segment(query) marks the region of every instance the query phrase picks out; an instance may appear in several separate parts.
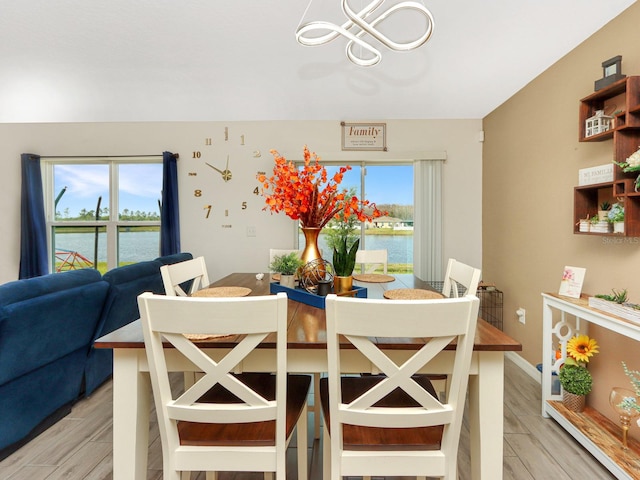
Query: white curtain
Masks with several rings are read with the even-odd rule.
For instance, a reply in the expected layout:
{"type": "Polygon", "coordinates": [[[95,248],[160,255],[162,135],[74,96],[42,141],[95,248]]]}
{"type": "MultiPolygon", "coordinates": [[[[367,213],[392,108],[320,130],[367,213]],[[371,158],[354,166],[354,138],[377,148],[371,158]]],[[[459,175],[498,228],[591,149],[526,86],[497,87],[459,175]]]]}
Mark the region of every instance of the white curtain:
{"type": "Polygon", "coordinates": [[[442,173],[443,159],[415,160],[414,163],[414,274],[421,279],[427,281],[441,281],[444,275],[442,253],[442,173]]]}

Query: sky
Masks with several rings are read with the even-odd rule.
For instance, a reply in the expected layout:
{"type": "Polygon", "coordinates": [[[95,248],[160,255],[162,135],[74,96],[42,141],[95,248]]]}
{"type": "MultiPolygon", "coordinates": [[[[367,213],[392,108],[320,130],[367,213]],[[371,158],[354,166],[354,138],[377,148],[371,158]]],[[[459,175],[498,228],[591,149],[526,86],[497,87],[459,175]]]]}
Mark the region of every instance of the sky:
{"type": "MultiPolygon", "coordinates": [[[[102,196],[101,209],[109,206],[109,167],[105,164],[87,165],[68,164],[54,166],[54,195],[58,196],[63,188],[67,187],[59,201],[56,210],[64,214],[68,207],[70,217],[77,216],[82,209],[89,211],[96,209],[98,197],[102,196]]],[[[132,211],[154,212],[159,214],[158,201],[161,197],[162,181],[162,164],[121,164],[118,171],[119,187],[119,211],[121,212],[126,208],[132,211]]]]}
{"type": "MultiPolygon", "coordinates": [[[[69,217],[75,217],[83,208],[87,211],[95,210],[98,199],[102,195],[101,208],[109,207],[109,167],[105,164],[88,165],[68,164],[57,164],[54,169],[54,198],[66,187],[64,194],[60,197],[56,210],[65,216],[65,209],[69,208],[69,217]]],[[[118,171],[119,187],[119,212],[126,208],[132,211],[159,212],[158,201],[161,197],[162,179],[162,164],[121,164],[118,171]]],[[[366,198],[379,205],[386,204],[412,205],[413,201],[413,169],[411,165],[389,166],[374,166],[367,166],[366,187],[366,198]]],[[[360,187],[360,167],[355,167],[346,173],[341,186],[348,188],[352,186],[360,187]]],[[[335,167],[326,167],[330,175],[335,171],[335,167]]]]}

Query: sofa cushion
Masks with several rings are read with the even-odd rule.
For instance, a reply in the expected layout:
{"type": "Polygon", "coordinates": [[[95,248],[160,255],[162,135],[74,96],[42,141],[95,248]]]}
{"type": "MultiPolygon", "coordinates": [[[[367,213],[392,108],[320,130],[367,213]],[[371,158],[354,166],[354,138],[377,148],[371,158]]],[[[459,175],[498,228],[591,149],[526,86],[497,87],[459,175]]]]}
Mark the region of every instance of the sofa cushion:
{"type": "Polygon", "coordinates": [[[11,282],[0,286],[0,385],[17,377],[63,357],[81,348],[86,354],[101,313],[108,289],[108,285],[96,270],[78,270],[11,282]]]}
{"type": "MultiPolygon", "coordinates": [[[[116,268],[104,274],[103,278],[109,285],[109,290],[103,307],[102,314],[91,343],[96,339],[139,318],[137,298],[140,294],[147,291],[159,294],[164,294],[164,290],[160,272],[161,263],[157,260],[141,262],[116,268]]],[[[113,353],[111,350],[95,349],[92,345],[87,362],[85,373],[85,394],[89,395],[112,374],[113,353]]]]}

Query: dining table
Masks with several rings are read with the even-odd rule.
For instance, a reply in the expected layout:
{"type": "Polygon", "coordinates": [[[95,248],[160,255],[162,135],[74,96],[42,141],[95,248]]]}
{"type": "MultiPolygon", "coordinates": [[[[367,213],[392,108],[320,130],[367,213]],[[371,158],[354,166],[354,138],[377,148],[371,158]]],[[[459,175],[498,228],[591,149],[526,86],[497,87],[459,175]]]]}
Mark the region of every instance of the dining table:
{"type": "MultiPolygon", "coordinates": [[[[152,395],[141,322],[137,320],[95,340],[95,348],[113,349],[113,479],[146,479],[149,425],[152,395]]],[[[500,330],[479,318],[475,334],[468,390],[468,413],[470,436],[471,479],[501,480],[503,471],[503,428],[504,356],[506,351],[522,351],[522,345],[500,330]]],[[[323,373],[327,371],[326,332],[326,316],[323,307],[310,305],[302,299],[295,300],[288,298],[287,370],[296,373],[323,373]]],[[[392,301],[396,292],[415,292],[434,291],[430,284],[411,274],[397,274],[378,277],[360,277],[367,281],[354,280],[354,286],[366,288],[366,298],[387,298],[392,301]]],[[[233,273],[211,284],[210,288],[239,287],[250,295],[270,295],[271,274],[233,273]]],[[[268,338],[238,366],[239,371],[275,371],[275,338],[268,338]]],[[[419,339],[395,338],[379,338],[377,345],[398,362],[406,359],[425,342],[419,339]]],[[[214,358],[220,358],[234,347],[239,338],[229,336],[195,342],[214,358]]],[[[355,348],[348,349],[346,343],[342,363],[352,373],[378,373],[355,348]]],[[[424,373],[450,374],[455,340],[433,360],[424,373]]],[[[172,349],[167,349],[167,364],[170,371],[183,372],[194,371],[195,367],[172,349]]]]}

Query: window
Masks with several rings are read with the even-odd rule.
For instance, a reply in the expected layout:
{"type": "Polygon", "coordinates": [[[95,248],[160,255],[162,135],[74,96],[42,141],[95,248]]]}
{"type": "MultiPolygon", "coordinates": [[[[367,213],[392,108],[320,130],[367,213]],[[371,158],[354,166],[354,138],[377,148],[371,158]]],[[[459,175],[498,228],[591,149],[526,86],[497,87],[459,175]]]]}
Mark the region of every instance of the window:
{"type": "MultiPolygon", "coordinates": [[[[361,163],[349,163],[352,169],[346,173],[340,186],[353,192],[359,198],[375,202],[380,210],[388,211],[388,215],[369,224],[357,222],[355,234],[360,236],[360,249],[386,249],[388,253],[388,272],[393,273],[413,273],[413,224],[414,220],[413,197],[413,164],[397,164],[389,165],[359,162],[361,163]]],[[[320,235],[318,243],[325,259],[331,261],[332,257],[331,229],[335,226],[332,220],[320,235]]],[[[322,162],[326,167],[329,179],[338,169],[339,165],[322,162]]],[[[298,240],[300,248],[304,248],[304,237],[300,231],[298,240]]]]}
{"type": "Polygon", "coordinates": [[[43,160],[47,225],[49,234],[48,238],[51,254],[52,270],[57,272],[72,269],[95,267],[103,273],[117,266],[156,258],[159,254],[160,232],[160,207],[162,183],[162,161],[153,157],[135,158],[120,158],[114,159],[67,159],[43,160]]]}

